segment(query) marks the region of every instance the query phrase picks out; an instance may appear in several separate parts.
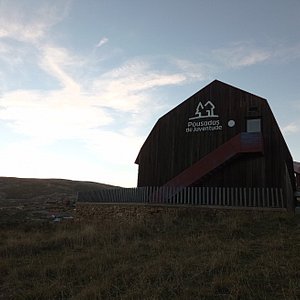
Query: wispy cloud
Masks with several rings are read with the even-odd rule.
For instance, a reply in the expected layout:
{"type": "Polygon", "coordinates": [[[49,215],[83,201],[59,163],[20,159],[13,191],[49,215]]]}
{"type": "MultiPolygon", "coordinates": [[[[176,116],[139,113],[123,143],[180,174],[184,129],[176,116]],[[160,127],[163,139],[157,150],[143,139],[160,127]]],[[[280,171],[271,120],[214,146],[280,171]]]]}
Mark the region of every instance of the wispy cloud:
{"type": "Polygon", "coordinates": [[[96,48],[99,48],[105,44],[109,42],[107,41],[109,41],[107,37],[105,37],[101,38],[101,39],[96,46],[96,48]]]}
{"type": "Polygon", "coordinates": [[[16,40],[25,41],[34,41],[44,35],[45,27],[46,24],[40,23],[25,24],[19,23],[13,23],[7,22],[2,19],[1,18],[0,29],[0,37],[3,38],[12,38],[16,40]]]}
{"type": "Polygon", "coordinates": [[[44,142],[50,143],[59,140],[76,138],[84,140],[88,131],[94,128],[99,128],[112,122],[112,118],[102,109],[93,106],[93,101],[88,98],[81,97],[68,91],[60,90],[47,92],[26,90],[28,91],[18,91],[6,93],[0,98],[0,102],[3,109],[0,112],[0,119],[9,123],[11,128],[20,133],[30,138],[44,142]]]}
{"type": "Polygon", "coordinates": [[[269,51],[263,48],[258,47],[250,43],[246,42],[244,43],[240,42],[227,47],[216,49],[212,51],[212,54],[215,59],[223,64],[228,67],[233,68],[238,68],[245,67],[257,64],[257,63],[261,63],[269,59],[272,55],[271,51],[269,51]]]}
{"type": "Polygon", "coordinates": [[[82,140],[87,140],[88,130],[93,132],[97,129],[110,124],[114,125],[114,130],[123,132],[132,122],[131,118],[143,111],[148,111],[144,108],[153,106],[153,100],[150,93],[157,88],[168,85],[175,85],[183,82],[187,79],[181,74],[164,73],[154,70],[145,62],[131,60],[123,64],[123,66],[105,73],[98,77],[90,80],[90,86],[83,87],[78,80],[70,75],[70,71],[64,69],[64,67],[78,67],[69,52],[61,48],[48,47],[42,52],[41,67],[52,77],[58,79],[61,87],[55,90],[46,91],[36,90],[21,90],[4,93],[0,98],[0,105],[4,108],[0,112],[0,120],[8,121],[14,130],[27,136],[50,141],[59,139],[78,138],[82,140]],[[118,121],[124,116],[125,123],[118,127],[118,121]]]}
{"type": "Polygon", "coordinates": [[[53,46],[49,46],[47,45],[42,47],[41,58],[39,64],[47,73],[57,79],[63,88],[67,89],[75,93],[80,93],[80,86],[65,69],[69,67],[71,68],[75,66],[79,67],[80,63],[80,58],[74,56],[70,53],[64,48],[53,46]]]}
{"type": "MultiPolygon", "coordinates": [[[[127,177],[121,181],[126,185],[132,184],[136,175],[126,170],[125,166],[133,166],[138,150],[145,138],[137,133],[137,129],[147,122],[147,116],[154,113],[159,106],[154,107],[153,92],[160,87],[185,83],[187,77],[181,72],[169,72],[157,69],[146,59],[132,59],[124,62],[121,66],[82,80],[75,70],[89,68],[89,62],[65,48],[50,43],[40,43],[36,48],[35,65],[58,82],[57,87],[50,90],[34,89],[22,89],[4,92],[0,96],[0,120],[14,132],[22,136],[28,141],[24,144],[14,145],[12,154],[22,160],[22,155],[16,149],[21,147],[30,149],[34,148],[32,160],[38,163],[47,156],[49,160],[59,158],[47,152],[45,147],[60,141],[75,140],[82,144],[90,154],[97,158],[101,166],[110,165],[112,170],[118,166],[120,173],[106,171],[103,181],[117,184],[121,176],[127,177]]],[[[55,174],[50,164],[44,163],[50,174],[55,174]]],[[[6,155],[10,150],[6,152],[2,148],[0,155],[6,155]]],[[[88,166],[95,172],[94,167],[88,166]]],[[[26,164],[22,162],[24,169],[26,164]]],[[[12,166],[13,161],[9,160],[12,166]]]]}
{"type": "MultiPolygon", "coordinates": [[[[17,50],[11,47],[7,44],[3,42],[0,41],[0,63],[3,63],[11,67],[18,64],[22,61],[19,55],[17,50]]],[[[0,72],[2,71],[4,70],[0,70],[0,72]]]]}
{"type": "Polygon", "coordinates": [[[179,73],[169,73],[160,71],[156,69],[152,69],[151,65],[145,61],[141,61],[140,59],[132,60],[126,62],[120,67],[105,73],[93,81],[91,92],[96,95],[99,95],[99,102],[104,106],[123,111],[129,111],[136,112],[146,104],[147,101],[150,106],[151,98],[149,98],[151,91],[154,89],[164,86],[174,85],[182,83],[186,80],[185,76],[179,73]]]}
{"type": "Polygon", "coordinates": [[[273,48],[273,58],[276,59],[277,62],[284,63],[289,61],[296,60],[300,58],[300,43],[292,45],[279,44],[276,44],[273,48]]]}
{"type": "Polygon", "coordinates": [[[300,125],[295,122],[293,122],[287,125],[282,128],[282,133],[286,135],[289,135],[294,134],[300,132],[300,125]]]}
{"type": "Polygon", "coordinates": [[[217,71],[217,69],[212,61],[210,63],[209,61],[205,62],[200,59],[199,58],[199,62],[191,61],[185,59],[173,58],[172,57],[171,62],[176,66],[177,66],[182,73],[186,77],[188,81],[202,81],[210,79],[217,71]]]}
{"type": "Polygon", "coordinates": [[[46,32],[55,24],[61,21],[65,16],[68,10],[70,4],[70,0],[54,0],[50,2],[43,0],[28,5],[30,1],[23,3],[19,1],[17,3],[14,0],[10,1],[0,1],[0,38],[10,38],[18,41],[34,43],[44,37],[46,32]],[[35,6],[35,10],[31,8],[35,6]]]}

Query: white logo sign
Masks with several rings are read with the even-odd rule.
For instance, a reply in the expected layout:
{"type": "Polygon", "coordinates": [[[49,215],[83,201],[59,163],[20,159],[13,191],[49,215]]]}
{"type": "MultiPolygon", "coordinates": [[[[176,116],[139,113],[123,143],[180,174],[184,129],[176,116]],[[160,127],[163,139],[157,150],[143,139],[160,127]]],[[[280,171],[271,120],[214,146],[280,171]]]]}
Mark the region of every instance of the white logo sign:
{"type": "Polygon", "coordinates": [[[213,119],[219,117],[215,112],[215,105],[210,101],[208,101],[204,104],[200,101],[196,109],[195,115],[189,119],[186,130],[187,133],[195,132],[214,131],[218,131],[222,130],[222,125],[220,125],[220,120],[213,119]],[[199,120],[201,119],[206,119],[204,120],[199,120]]]}
{"type": "Polygon", "coordinates": [[[203,105],[201,101],[200,101],[196,109],[195,116],[190,118],[189,119],[189,120],[193,120],[205,118],[214,118],[219,116],[217,114],[216,116],[214,112],[215,108],[215,105],[210,101],[208,101],[203,105]]]}

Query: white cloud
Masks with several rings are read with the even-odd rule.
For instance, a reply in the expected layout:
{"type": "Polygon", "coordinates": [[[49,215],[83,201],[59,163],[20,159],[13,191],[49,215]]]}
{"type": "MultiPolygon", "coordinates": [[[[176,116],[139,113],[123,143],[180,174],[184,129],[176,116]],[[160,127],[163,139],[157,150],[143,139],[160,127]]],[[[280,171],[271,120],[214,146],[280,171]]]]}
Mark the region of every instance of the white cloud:
{"type": "Polygon", "coordinates": [[[2,19],[1,23],[0,24],[0,38],[7,37],[22,41],[34,41],[44,35],[45,28],[45,24],[41,23],[34,24],[30,24],[26,25],[21,23],[13,23],[7,22],[7,23],[2,19]]]}
{"type": "Polygon", "coordinates": [[[103,37],[98,43],[96,46],[96,48],[99,48],[105,44],[109,42],[107,41],[109,41],[107,37],[103,37]]]}
{"type": "Polygon", "coordinates": [[[0,63],[3,62],[5,66],[9,69],[13,69],[20,65],[21,64],[25,62],[23,61],[29,62],[35,54],[34,48],[27,45],[22,46],[24,47],[17,47],[10,44],[6,42],[4,42],[0,40],[0,63]]]}
{"type": "Polygon", "coordinates": [[[45,92],[37,91],[19,91],[6,93],[0,98],[0,102],[3,109],[0,110],[0,119],[9,122],[10,126],[17,132],[29,137],[45,142],[52,142],[56,140],[76,138],[84,139],[88,130],[110,124],[113,120],[104,110],[93,106],[93,100],[86,98],[62,90],[60,91],[45,92]]]}
{"type": "Polygon", "coordinates": [[[80,59],[75,57],[69,53],[66,49],[53,46],[42,46],[42,53],[40,62],[40,66],[49,74],[58,80],[63,88],[70,90],[71,92],[78,93],[80,92],[80,86],[64,68],[75,66],[78,67],[80,66],[80,59]]]}
{"type": "Polygon", "coordinates": [[[180,84],[186,81],[186,77],[179,73],[171,73],[161,72],[157,70],[153,70],[147,62],[138,59],[129,61],[123,64],[123,66],[105,73],[95,80],[94,81],[91,89],[92,93],[99,96],[99,103],[104,106],[123,111],[137,112],[147,103],[151,106],[151,101],[150,94],[152,90],[162,86],[175,85],[180,84]]]}
{"type": "MultiPolygon", "coordinates": [[[[91,76],[86,76],[83,81],[80,75],[84,69],[88,73],[89,67],[97,62],[75,55],[67,49],[49,41],[48,35],[52,25],[61,19],[51,12],[47,15],[44,1],[33,18],[30,12],[26,18],[19,7],[14,11],[12,5],[0,10],[0,52],[5,58],[8,65],[12,66],[13,59],[19,58],[14,64],[31,60],[31,64],[58,82],[57,87],[51,90],[19,88],[13,91],[3,91],[0,95],[0,121],[4,122],[13,132],[24,138],[23,141],[1,145],[0,153],[2,169],[6,176],[56,177],[75,178],[71,174],[79,170],[85,170],[84,174],[91,173],[90,180],[96,180],[115,184],[134,185],[136,180],[136,168],[134,162],[144,138],[136,133],[136,125],[146,123],[148,115],[153,113],[159,106],[154,107],[153,92],[160,87],[184,83],[188,78],[181,72],[168,72],[157,69],[146,59],[133,59],[125,62],[119,67],[91,76]],[[86,157],[80,157],[76,163],[69,158],[49,151],[47,147],[67,140],[75,140],[80,143],[87,156],[92,155],[98,163],[95,167],[86,157]],[[150,112],[144,107],[152,107],[150,112]],[[61,170],[57,173],[57,164],[61,170]],[[97,175],[101,174],[97,180],[97,175]]],[[[108,42],[108,37],[103,37],[96,46],[101,47],[108,42]]]]}
{"type": "Polygon", "coordinates": [[[272,53],[266,49],[260,48],[255,46],[250,43],[237,43],[231,46],[213,50],[212,53],[215,59],[223,64],[228,67],[232,68],[236,68],[245,67],[257,64],[265,61],[272,57],[272,53]]]}
{"type": "Polygon", "coordinates": [[[37,1],[28,0],[23,2],[13,0],[9,1],[0,1],[0,38],[10,38],[18,41],[35,43],[36,42],[45,36],[46,32],[55,24],[61,21],[67,13],[70,2],[70,0],[53,0],[51,3],[45,0],[37,1]]]}
{"type": "Polygon", "coordinates": [[[212,63],[196,62],[182,59],[174,58],[170,60],[173,63],[177,66],[186,77],[189,81],[201,81],[209,79],[216,71],[216,68],[212,63]]]}
{"type": "Polygon", "coordinates": [[[63,66],[72,66],[77,63],[65,49],[51,47],[43,51],[41,67],[49,74],[58,79],[62,85],[61,89],[47,91],[33,90],[22,90],[7,92],[0,96],[0,120],[7,122],[14,131],[40,143],[53,143],[58,140],[69,139],[77,139],[83,141],[89,149],[93,149],[104,157],[110,157],[114,151],[119,151],[119,145],[122,145],[122,155],[115,155],[112,163],[119,162],[133,162],[138,150],[142,143],[142,139],[135,135],[137,123],[140,126],[147,121],[147,114],[153,114],[156,109],[151,94],[152,90],[162,86],[183,83],[186,78],[179,74],[168,74],[153,70],[150,65],[145,62],[132,60],[121,67],[106,73],[91,81],[91,87],[87,89],[82,87],[80,83],[70,76],[68,72],[63,70],[63,66]],[[149,113],[148,107],[152,107],[149,113]]]}
{"type": "Polygon", "coordinates": [[[282,133],[286,135],[288,135],[300,132],[300,128],[299,124],[298,124],[294,122],[291,123],[287,125],[282,128],[282,133]]]}
{"type": "MultiPolygon", "coordinates": [[[[13,11],[12,6],[3,10],[0,2],[0,46],[0,53],[9,58],[18,57],[16,63],[28,60],[28,48],[32,54],[29,58],[33,66],[45,72],[45,78],[57,79],[58,85],[50,90],[44,90],[36,85],[36,89],[21,87],[17,90],[2,92],[0,96],[0,121],[4,122],[14,132],[22,136],[25,141],[5,145],[0,151],[2,170],[6,170],[6,175],[14,176],[13,172],[19,169],[18,176],[49,177],[58,177],[57,164],[61,170],[60,177],[75,178],[71,175],[80,169],[93,174],[91,178],[96,181],[97,174],[102,173],[98,180],[110,183],[132,185],[135,181],[136,169],[133,174],[134,161],[144,140],[143,132],[136,133],[160,108],[164,103],[153,96],[158,88],[207,79],[213,71],[213,64],[196,63],[178,59],[165,59],[169,67],[161,63],[159,67],[155,66],[155,59],[137,58],[125,61],[119,67],[94,74],[88,73],[90,66],[97,69],[99,61],[90,61],[49,40],[48,35],[52,26],[61,20],[64,13],[58,13],[56,4],[47,13],[47,5],[43,1],[32,17],[31,11],[26,18],[20,8],[13,11]],[[46,147],[61,141],[67,141],[73,139],[84,145],[85,153],[96,158],[97,166],[93,165],[87,157],[79,157],[75,169],[73,159],[51,151],[46,147]],[[8,43],[13,38],[17,43],[8,43]],[[84,81],[81,74],[85,72],[84,81]]],[[[249,65],[259,60],[251,51],[245,56],[241,55],[237,65],[249,65]]],[[[104,36],[95,47],[100,48],[110,40],[104,36]]],[[[63,1],[65,8],[68,2],[63,1]]]]}
{"type": "MultiPolygon", "coordinates": [[[[156,89],[163,86],[180,84],[186,82],[186,76],[180,73],[170,73],[154,69],[150,63],[139,59],[135,59],[125,62],[122,66],[86,80],[84,85],[74,70],[87,67],[84,60],[77,57],[64,48],[55,46],[45,45],[37,48],[39,60],[35,63],[49,75],[59,81],[60,88],[49,90],[37,90],[27,89],[5,92],[0,97],[0,120],[5,122],[12,130],[27,139],[26,143],[8,145],[9,150],[4,153],[2,148],[0,154],[6,158],[10,153],[20,164],[11,164],[11,170],[19,170],[18,174],[27,173],[23,176],[54,177],[57,173],[53,167],[61,158],[47,152],[45,147],[50,144],[54,145],[57,141],[75,139],[85,146],[87,152],[98,158],[98,172],[105,165],[108,169],[99,180],[105,182],[129,186],[135,184],[136,172],[134,162],[139,149],[143,143],[144,137],[137,135],[137,124],[141,125],[147,121],[147,114],[153,114],[155,110],[152,94],[156,89]],[[24,161],[24,154],[27,150],[31,153],[24,161]],[[43,164],[43,171],[38,169],[43,164]],[[31,171],[30,176],[28,172],[29,165],[31,171]]],[[[61,174],[71,175],[69,170],[64,169],[70,164],[64,161],[60,164],[61,174]]],[[[96,177],[96,168],[87,163],[86,168],[96,177]]]]}
{"type": "Polygon", "coordinates": [[[10,52],[10,50],[7,44],[6,44],[2,42],[2,44],[0,41],[0,54],[8,54],[6,53],[10,52]]]}
{"type": "Polygon", "coordinates": [[[288,46],[284,44],[276,44],[273,48],[273,56],[276,60],[277,62],[284,63],[293,60],[299,59],[300,57],[300,45],[299,43],[297,44],[288,46]]]}

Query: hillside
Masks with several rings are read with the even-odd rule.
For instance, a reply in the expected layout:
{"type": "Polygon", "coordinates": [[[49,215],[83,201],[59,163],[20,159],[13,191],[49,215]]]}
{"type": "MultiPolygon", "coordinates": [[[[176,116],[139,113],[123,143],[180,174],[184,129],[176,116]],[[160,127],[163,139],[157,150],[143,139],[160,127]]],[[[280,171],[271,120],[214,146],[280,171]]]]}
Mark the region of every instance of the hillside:
{"type": "Polygon", "coordinates": [[[32,220],[37,220],[41,221],[46,220],[58,220],[62,218],[73,217],[74,203],[76,199],[76,195],[78,191],[93,190],[104,188],[109,188],[113,186],[100,183],[59,179],[32,179],[26,178],[0,177],[0,224],[6,224],[17,223],[32,220]]]}
{"type": "Polygon", "coordinates": [[[81,181],[76,181],[61,179],[34,179],[26,178],[4,177],[0,177],[0,199],[28,199],[44,195],[50,195],[54,193],[64,193],[70,195],[74,195],[77,191],[81,191],[97,189],[102,188],[109,188],[113,186],[100,183],[81,181]]]}

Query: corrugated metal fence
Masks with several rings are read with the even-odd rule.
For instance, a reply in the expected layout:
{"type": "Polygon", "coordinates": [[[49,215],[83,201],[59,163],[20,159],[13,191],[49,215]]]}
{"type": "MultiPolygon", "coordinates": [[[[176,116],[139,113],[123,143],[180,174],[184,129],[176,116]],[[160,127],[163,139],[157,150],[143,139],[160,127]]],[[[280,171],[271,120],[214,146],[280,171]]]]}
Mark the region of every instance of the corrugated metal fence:
{"type": "Polygon", "coordinates": [[[286,204],[283,198],[283,193],[282,189],[276,188],[244,188],[238,187],[234,188],[214,187],[186,187],[182,188],[176,187],[140,187],[138,188],[128,188],[106,189],[84,192],[79,192],[77,200],[81,202],[118,203],[140,203],[157,204],[180,205],[218,206],[241,207],[281,208],[285,208],[286,204]]]}

